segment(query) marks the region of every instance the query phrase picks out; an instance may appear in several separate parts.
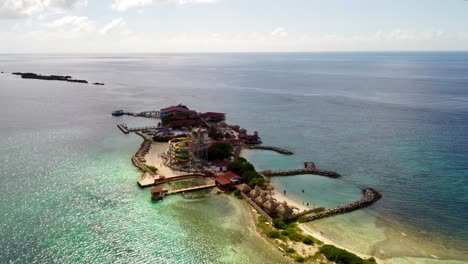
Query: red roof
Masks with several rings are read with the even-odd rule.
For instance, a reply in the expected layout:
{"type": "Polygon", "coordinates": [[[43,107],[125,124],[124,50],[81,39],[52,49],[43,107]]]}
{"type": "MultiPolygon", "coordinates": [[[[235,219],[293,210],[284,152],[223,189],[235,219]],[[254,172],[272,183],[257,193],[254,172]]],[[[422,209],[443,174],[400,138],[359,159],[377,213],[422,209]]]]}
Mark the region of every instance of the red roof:
{"type": "Polygon", "coordinates": [[[232,179],[236,177],[238,177],[240,176],[232,172],[227,172],[227,173],[220,175],[215,178],[216,183],[217,183],[222,186],[228,185],[230,184],[232,179]]]}
{"type": "Polygon", "coordinates": [[[247,135],[246,138],[248,140],[258,140],[259,138],[259,136],[255,135],[247,135]]]}
{"type": "Polygon", "coordinates": [[[173,116],[172,119],[173,120],[186,120],[187,118],[187,116],[181,116],[175,115],[177,116],[173,116]]]}
{"type": "Polygon", "coordinates": [[[161,112],[166,113],[177,112],[181,112],[186,113],[184,112],[189,112],[191,111],[187,109],[182,107],[176,106],[173,106],[169,107],[161,109],[161,112]]]}
{"type": "Polygon", "coordinates": [[[212,118],[224,117],[226,115],[225,113],[211,112],[205,112],[207,113],[203,113],[202,115],[207,117],[212,118]]]}

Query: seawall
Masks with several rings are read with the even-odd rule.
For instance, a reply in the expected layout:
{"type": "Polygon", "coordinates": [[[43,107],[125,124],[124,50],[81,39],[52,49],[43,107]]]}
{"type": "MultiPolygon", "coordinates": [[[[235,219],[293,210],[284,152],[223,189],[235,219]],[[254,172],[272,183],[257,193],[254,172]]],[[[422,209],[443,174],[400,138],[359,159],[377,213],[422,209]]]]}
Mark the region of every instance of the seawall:
{"type": "Polygon", "coordinates": [[[152,142],[148,139],[142,134],[138,132],[135,133],[140,136],[145,140],[141,143],[140,147],[135,154],[136,155],[133,155],[131,160],[135,167],[136,167],[142,171],[143,172],[151,174],[149,175],[154,175],[154,173],[146,167],[145,162],[146,162],[145,157],[151,147],[152,142]]]}
{"type": "Polygon", "coordinates": [[[275,152],[286,155],[291,155],[295,154],[293,152],[286,149],[281,148],[272,146],[245,146],[246,149],[250,149],[267,150],[273,151],[275,152]]]}
{"type": "Polygon", "coordinates": [[[260,173],[267,177],[284,176],[291,176],[304,174],[308,174],[319,175],[328,177],[333,178],[337,178],[341,176],[339,173],[332,171],[323,170],[316,168],[315,164],[312,162],[305,162],[304,164],[304,168],[302,169],[289,170],[279,171],[275,171],[269,170],[261,171],[260,173]]]}
{"type": "Polygon", "coordinates": [[[330,209],[326,210],[323,212],[316,215],[309,216],[307,220],[312,221],[319,219],[349,212],[355,211],[355,210],[369,206],[377,201],[382,197],[380,193],[375,190],[371,188],[367,188],[362,190],[363,195],[363,199],[347,204],[343,205],[330,209]]]}

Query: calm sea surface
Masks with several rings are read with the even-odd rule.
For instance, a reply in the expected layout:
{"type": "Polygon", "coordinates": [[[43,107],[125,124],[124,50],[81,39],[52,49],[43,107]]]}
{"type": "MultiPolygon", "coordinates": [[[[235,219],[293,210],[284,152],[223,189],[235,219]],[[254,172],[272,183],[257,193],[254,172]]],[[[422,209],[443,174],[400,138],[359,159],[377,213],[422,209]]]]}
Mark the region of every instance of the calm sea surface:
{"type": "Polygon", "coordinates": [[[0,262],[27,263],[74,262],[125,263],[280,263],[285,259],[256,235],[246,208],[233,199],[216,195],[201,200],[189,201],[175,196],[157,204],[150,202],[148,190],[139,190],[135,183],[140,173],[130,164],[130,158],[142,140],[135,135],[123,135],[114,125],[123,122],[133,125],[152,124],[155,120],[110,117],[110,112],[117,109],[133,111],[151,110],[182,103],[200,111],[228,112],[228,122],[238,124],[252,132],[258,130],[265,144],[291,149],[296,154],[288,157],[261,151],[250,151],[245,154],[260,169],[285,169],[301,167],[304,161],[313,161],[321,168],[340,172],[344,177],[336,179],[307,175],[275,179],[274,183],[295,199],[321,206],[333,206],[360,198],[360,188],[373,187],[382,193],[383,199],[368,209],[346,215],[318,221],[310,225],[335,241],[359,251],[387,259],[392,263],[408,263],[417,259],[464,260],[468,260],[468,53],[297,53],[287,54],[43,55],[0,55],[0,92],[0,262]],[[10,74],[15,71],[68,75],[93,82],[105,82],[105,86],[35,80],[24,80],[10,74]]]}

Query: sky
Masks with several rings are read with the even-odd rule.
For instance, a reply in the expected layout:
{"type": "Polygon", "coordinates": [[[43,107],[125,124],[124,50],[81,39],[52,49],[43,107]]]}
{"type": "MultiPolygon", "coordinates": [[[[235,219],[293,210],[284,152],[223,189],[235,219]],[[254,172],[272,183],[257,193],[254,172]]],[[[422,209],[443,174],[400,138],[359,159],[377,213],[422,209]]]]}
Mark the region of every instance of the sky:
{"type": "Polygon", "coordinates": [[[210,52],[285,52],[328,51],[401,51],[468,50],[468,0],[462,0],[0,0],[0,53],[81,53],[210,52]]]}

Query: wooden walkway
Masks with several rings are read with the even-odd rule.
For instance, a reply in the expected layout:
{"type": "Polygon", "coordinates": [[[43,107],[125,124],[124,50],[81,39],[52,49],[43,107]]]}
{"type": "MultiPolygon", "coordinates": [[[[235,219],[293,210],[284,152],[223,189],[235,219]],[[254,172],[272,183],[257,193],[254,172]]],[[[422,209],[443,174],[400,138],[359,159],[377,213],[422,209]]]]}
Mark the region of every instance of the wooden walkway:
{"type": "Polygon", "coordinates": [[[167,195],[180,193],[182,192],[186,192],[198,190],[210,188],[214,187],[217,185],[214,183],[210,184],[203,185],[190,187],[186,188],[171,190],[166,193],[167,195]]]}

